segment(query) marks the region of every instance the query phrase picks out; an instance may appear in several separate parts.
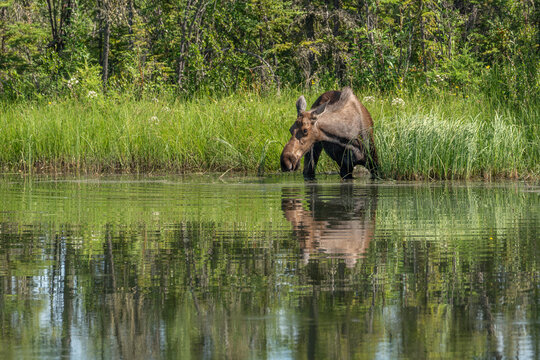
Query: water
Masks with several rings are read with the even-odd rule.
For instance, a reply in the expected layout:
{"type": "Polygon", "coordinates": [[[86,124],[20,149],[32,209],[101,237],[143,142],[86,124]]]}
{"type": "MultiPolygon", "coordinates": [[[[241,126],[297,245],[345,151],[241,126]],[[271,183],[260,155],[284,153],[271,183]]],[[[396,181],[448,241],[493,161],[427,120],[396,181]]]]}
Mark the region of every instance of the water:
{"type": "Polygon", "coordinates": [[[0,359],[51,358],[198,359],[202,358],[335,359],[509,358],[532,359],[540,358],[540,239],[540,187],[519,183],[468,184],[464,183],[342,183],[332,176],[310,184],[293,177],[223,179],[202,176],[187,178],[143,178],[63,179],[3,177],[0,186],[0,359]]]}

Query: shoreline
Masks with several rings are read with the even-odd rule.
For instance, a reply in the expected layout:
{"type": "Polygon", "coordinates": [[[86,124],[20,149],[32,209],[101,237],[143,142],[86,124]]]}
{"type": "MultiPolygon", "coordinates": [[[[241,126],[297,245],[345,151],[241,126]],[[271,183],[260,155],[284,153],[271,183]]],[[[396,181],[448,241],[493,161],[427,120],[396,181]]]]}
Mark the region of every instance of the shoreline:
{"type": "MultiPolygon", "coordinates": [[[[255,178],[260,179],[281,177],[286,178],[291,178],[303,180],[302,170],[286,174],[279,171],[268,171],[260,175],[256,171],[242,170],[227,170],[209,169],[205,171],[184,169],[180,168],[170,169],[158,169],[139,171],[134,171],[121,169],[94,171],[93,168],[62,170],[50,168],[44,169],[43,167],[37,170],[25,171],[18,169],[13,170],[5,169],[0,170],[0,177],[12,176],[29,177],[55,177],[53,178],[76,177],[101,178],[106,177],[139,176],[151,178],[154,177],[168,177],[172,176],[185,177],[191,177],[206,176],[218,178],[255,178]]],[[[494,182],[540,182],[540,174],[529,173],[523,174],[514,174],[510,176],[503,174],[487,174],[480,176],[445,178],[425,177],[421,174],[413,175],[409,177],[393,178],[381,178],[371,179],[368,170],[358,165],[353,172],[353,180],[367,180],[373,182],[430,182],[434,183],[439,182],[483,182],[487,183],[494,182]]],[[[339,177],[339,171],[322,171],[316,173],[316,177],[335,177],[337,180],[347,182],[339,177]]],[[[307,184],[313,180],[304,180],[307,184]]]]}
{"type": "MultiPolygon", "coordinates": [[[[301,93],[290,89],[277,97],[247,93],[218,99],[206,98],[183,102],[173,102],[161,100],[104,100],[96,101],[67,98],[55,103],[12,104],[0,109],[0,168],[3,172],[63,174],[141,174],[230,172],[254,175],[278,173],[280,153],[291,135],[288,130],[295,119],[295,100],[301,93]]],[[[517,113],[493,105],[482,97],[458,97],[447,94],[403,94],[397,103],[393,94],[371,94],[358,90],[356,94],[364,103],[374,120],[374,138],[380,161],[380,176],[384,179],[404,180],[483,179],[540,179],[540,126],[534,106],[517,113]]],[[[323,154],[317,169],[318,174],[337,170],[337,164],[323,154]]],[[[305,93],[308,102],[312,102],[320,93],[305,93]]]]}

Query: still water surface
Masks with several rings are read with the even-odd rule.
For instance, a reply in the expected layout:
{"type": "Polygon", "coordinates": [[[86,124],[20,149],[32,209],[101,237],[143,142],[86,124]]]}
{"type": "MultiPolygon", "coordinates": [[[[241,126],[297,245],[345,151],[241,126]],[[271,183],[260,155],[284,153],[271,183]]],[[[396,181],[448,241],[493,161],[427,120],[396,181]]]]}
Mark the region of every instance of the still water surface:
{"type": "Polygon", "coordinates": [[[45,358],[204,359],[290,359],[348,359],[501,358],[540,359],[540,187],[522,183],[469,184],[465,183],[402,183],[338,182],[333,176],[310,184],[292,177],[220,179],[204,176],[188,178],[108,178],[96,179],[0,178],[0,359],[45,358]]]}

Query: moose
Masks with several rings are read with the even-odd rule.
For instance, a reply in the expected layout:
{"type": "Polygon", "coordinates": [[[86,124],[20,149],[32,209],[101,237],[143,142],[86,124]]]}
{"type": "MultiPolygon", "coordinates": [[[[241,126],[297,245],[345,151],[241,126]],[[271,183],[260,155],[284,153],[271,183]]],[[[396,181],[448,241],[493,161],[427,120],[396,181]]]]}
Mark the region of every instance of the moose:
{"type": "Polygon", "coordinates": [[[306,111],[307,104],[304,96],[300,96],[296,102],[297,118],[289,130],[292,136],[283,149],[280,160],[282,172],[294,171],[298,169],[302,156],[304,156],[304,164],[303,175],[306,180],[315,178],[315,169],[321,153],[323,149],[340,167],[340,176],[344,179],[351,179],[353,170],[355,165],[361,165],[366,167],[374,178],[377,174],[379,165],[373,137],[373,121],[368,111],[361,103],[350,88],[346,87],[340,91],[328,91],[321,95],[313,104],[310,110],[306,111]]]}

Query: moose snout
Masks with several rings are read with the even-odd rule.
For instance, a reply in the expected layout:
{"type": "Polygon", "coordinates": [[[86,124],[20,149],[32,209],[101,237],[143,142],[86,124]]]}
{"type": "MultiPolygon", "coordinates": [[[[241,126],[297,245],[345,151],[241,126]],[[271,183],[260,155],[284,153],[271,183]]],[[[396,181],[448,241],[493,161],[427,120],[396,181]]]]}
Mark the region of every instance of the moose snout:
{"type": "Polygon", "coordinates": [[[282,154],[280,161],[281,163],[281,169],[283,172],[287,172],[294,171],[297,169],[299,163],[295,157],[291,154],[282,154]]]}

